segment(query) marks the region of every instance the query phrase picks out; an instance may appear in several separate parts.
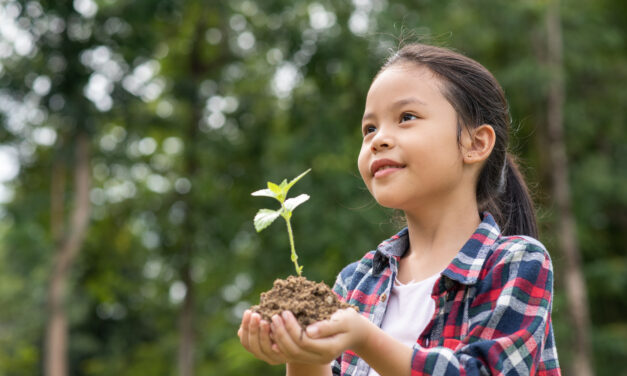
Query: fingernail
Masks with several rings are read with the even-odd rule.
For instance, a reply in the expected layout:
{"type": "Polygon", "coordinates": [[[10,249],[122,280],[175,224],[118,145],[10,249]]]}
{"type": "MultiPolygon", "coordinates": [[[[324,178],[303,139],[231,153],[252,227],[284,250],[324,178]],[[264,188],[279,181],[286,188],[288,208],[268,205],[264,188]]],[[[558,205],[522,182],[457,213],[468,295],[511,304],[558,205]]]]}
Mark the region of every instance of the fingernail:
{"type": "Polygon", "coordinates": [[[306,330],[307,334],[311,337],[313,338],[314,337],[318,334],[319,331],[317,326],[313,325],[311,325],[306,328],[306,330]]]}
{"type": "Polygon", "coordinates": [[[282,317],[286,320],[288,320],[290,316],[290,312],[289,311],[285,311],[282,313],[282,317]]]}

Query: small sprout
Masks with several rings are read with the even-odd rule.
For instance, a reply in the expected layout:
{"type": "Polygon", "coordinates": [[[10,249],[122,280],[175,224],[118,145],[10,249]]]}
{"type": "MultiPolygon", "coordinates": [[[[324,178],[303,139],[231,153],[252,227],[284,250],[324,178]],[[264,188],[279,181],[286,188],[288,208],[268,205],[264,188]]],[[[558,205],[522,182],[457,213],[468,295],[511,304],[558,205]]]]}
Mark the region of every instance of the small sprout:
{"type": "Polygon", "coordinates": [[[294,244],[293,234],[290,221],[292,214],[296,207],[308,200],[310,196],[306,194],[302,194],[296,197],[287,199],[287,195],[290,188],[311,170],[310,168],[289,182],[283,180],[279,185],[271,182],[266,183],[268,188],[256,191],[251,194],[254,196],[260,196],[271,197],[277,200],[281,204],[281,208],[277,210],[265,209],[260,209],[254,218],[254,225],[257,232],[264,230],[280,216],[284,218],[286,222],[291,251],[291,259],[295,266],[298,276],[301,276],[303,266],[299,266],[297,261],[298,259],[294,244]]]}

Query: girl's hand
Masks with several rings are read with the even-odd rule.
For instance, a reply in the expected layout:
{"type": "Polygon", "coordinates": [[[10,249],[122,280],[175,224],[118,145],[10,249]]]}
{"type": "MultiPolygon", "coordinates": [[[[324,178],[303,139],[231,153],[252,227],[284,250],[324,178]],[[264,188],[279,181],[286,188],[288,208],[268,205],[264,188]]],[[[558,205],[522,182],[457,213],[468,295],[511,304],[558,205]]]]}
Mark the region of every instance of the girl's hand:
{"type": "Polygon", "coordinates": [[[327,364],[336,358],[344,351],[348,349],[356,351],[362,344],[366,343],[372,324],[364,317],[352,309],[339,310],[328,320],[323,321],[310,325],[304,332],[291,312],[287,311],[280,316],[276,315],[272,319],[271,328],[275,344],[271,346],[275,354],[282,354],[291,363],[327,364]]]}
{"type": "Polygon", "coordinates": [[[273,344],[270,333],[270,324],[266,321],[261,319],[260,315],[249,310],[245,310],[241,325],[238,331],[238,335],[243,346],[257,358],[266,362],[272,365],[282,364],[286,363],[286,358],[278,351],[272,349],[273,344]]]}

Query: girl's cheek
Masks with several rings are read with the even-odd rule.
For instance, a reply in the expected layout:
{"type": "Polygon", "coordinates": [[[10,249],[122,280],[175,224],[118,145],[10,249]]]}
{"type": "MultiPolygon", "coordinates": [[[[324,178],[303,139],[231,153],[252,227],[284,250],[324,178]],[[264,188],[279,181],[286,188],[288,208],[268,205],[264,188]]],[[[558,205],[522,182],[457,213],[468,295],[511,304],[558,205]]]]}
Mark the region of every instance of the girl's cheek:
{"type": "Polygon", "coordinates": [[[367,151],[368,147],[365,143],[361,149],[359,154],[357,162],[359,171],[361,176],[364,181],[366,181],[368,170],[369,169],[368,162],[367,151]]]}
{"type": "Polygon", "coordinates": [[[364,182],[364,183],[368,184],[369,182],[369,176],[367,172],[368,168],[363,165],[366,163],[362,163],[361,160],[358,166],[360,174],[361,177],[364,182]]]}

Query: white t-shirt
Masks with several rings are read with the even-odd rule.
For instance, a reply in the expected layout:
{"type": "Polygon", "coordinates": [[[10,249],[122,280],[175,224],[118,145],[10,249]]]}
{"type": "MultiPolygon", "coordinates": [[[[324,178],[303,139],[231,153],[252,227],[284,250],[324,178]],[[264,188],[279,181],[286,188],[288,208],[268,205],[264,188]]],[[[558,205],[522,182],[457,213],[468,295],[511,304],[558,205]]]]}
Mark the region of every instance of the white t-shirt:
{"type": "MultiPolygon", "coordinates": [[[[439,273],[421,281],[402,284],[396,279],[393,286],[381,327],[384,332],[408,346],[413,347],[416,343],[418,338],[430,321],[435,310],[435,303],[431,297],[432,290],[440,275],[439,273]]],[[[380,376],[372,367],[369,372],[368,376],[380,376]]]]}

